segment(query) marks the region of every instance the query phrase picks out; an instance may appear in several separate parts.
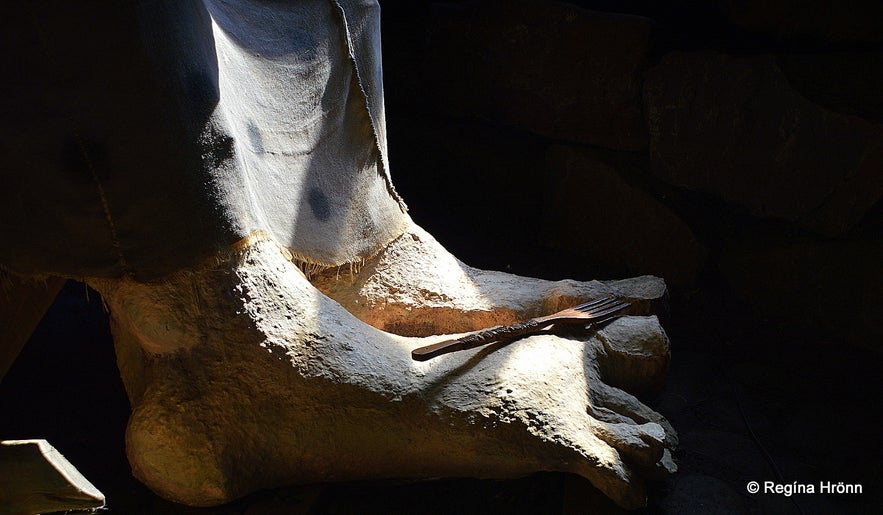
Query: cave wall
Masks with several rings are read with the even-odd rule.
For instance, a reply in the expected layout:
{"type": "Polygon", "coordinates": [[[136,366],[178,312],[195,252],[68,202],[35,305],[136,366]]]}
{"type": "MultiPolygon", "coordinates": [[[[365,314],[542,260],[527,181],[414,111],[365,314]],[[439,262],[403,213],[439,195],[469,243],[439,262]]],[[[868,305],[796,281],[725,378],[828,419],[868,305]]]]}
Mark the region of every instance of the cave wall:
{"type": "Polygon", "coordinates": [[[553,278],[585,278],[654,274],[666,278],[676,300],[711,292],[735,299],[752,315],[821,330],[842,340],[878,350],[883,328],[883,142],[883,6],[875,1],[830,2],[756,1],[605,1],[482,0],[466,2],[408,3],[382,2],[385,76],[393,179],[412,207],[412,215],[469,264],[553,278]]]}

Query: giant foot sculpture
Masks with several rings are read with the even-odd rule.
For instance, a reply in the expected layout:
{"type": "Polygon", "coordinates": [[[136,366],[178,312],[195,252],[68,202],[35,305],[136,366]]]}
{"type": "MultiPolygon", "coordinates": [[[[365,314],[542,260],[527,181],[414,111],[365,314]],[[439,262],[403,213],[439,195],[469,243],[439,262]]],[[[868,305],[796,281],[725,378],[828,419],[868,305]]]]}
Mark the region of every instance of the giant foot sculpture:
{"type": "Polygon", "coordinates": [[[580,339],[541,334],[503,346],[452,354],[423,363],[410,360],[409,350],[440,339],[405,337],[382,332],[360,321],[313,287],[289,259],[290,255],[267,236],[246,239],[228,254],[192,273],[179,273],[158,284],[143,284],[128,279],[94,280],[89,283],[101,292],[109,307],[120,368],[134,410],[127,430],[127,452],[135,475],[163,497],[193,505],[217,505],[258,489],[307,482],[369,478],[472,477],[514,477],[538,471],[567,471],[582,475],[623,507],[635,508],[645,504],[642,474],[673,468],[668,450],[676,444],[676,436],[664,418],[630,395],[604,382],[612,376],[616,382],[639,383],[646,370],[622,365],[631,360],[667,364],[668,342],[655,316],[623,317],[580,339]]]}
{"type": "Polygon", "coordinates": [[[648,278],[609,283],[547,282],[476,270],[463,265],[411,222],[391,181],[386,141],[378,4],[363,0],[204,1],[167,3],[161,10],[127,2],[103,6],[99,24],[90,8],[72,12],[21,6],[2,21],[35,48],[19,57],[19,43],[7,49],[31,81],[3,96],[11,118],[5,201],[0,219],[8,245],[0,246],[0,264],[19,274],[88,277],[109,305],[120,367],[133,409],[127,433],[127,451],[135,474],[161,495],[189,504],[214,505],[258,489],[301,482],[377,477],[514,476],[541,470],[571,471],[585,476],[624,507],[642,505],[642,475],[673,467],[667,452],[676,436],[663,418],[621,390],[659,384],[668,363],[668,341],[654,316],[626,316],[592,333],[566,337],[542,335],[420,363],[411,360],[409,350],[450,336],[418,337],[512,322],[612,293],[633,299],[639,315],[666,290],[660,279],[648,278]],[[195,265],[231,242],[260,229],[273,236],[248,238],[213,262],[195,265]],[[310,284],[291,259],[313,270],[328,269],[313,280],[338,303],[310,284]],[[353,281],[333,268],[366,260],[353,281]],[[102,66],[80,66],[84,58],[102,66]]]}

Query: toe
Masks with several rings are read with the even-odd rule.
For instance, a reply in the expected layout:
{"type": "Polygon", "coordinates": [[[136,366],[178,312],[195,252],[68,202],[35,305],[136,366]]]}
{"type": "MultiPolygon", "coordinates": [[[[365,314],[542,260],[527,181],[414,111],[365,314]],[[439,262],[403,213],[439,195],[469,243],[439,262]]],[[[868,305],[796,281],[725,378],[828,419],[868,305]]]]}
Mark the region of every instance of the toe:
{"type": "Polygon", "coordinates": [[[656,316],[624,316],[610,322],[596,332],[594,336],[600,343],[603,350],[598,356],[599,369],[606,382],[633,392],[641,392],[660,389],[665,384],[670,358],[670,342],[656,316]]]}
{"type": "Polygon", "coordinates": [[[597,381],[590,386],[594,403],[590,414],[604,410],[608,415],[604,417],[594,417],[602,420],[621,423],[631,421],[638,424],[654,423],[662,427],[665,432],[665,446],[671,449],[677,448],[678,440],[677,433],[668,421],[660,414],[644,404],[634,396],[624,391],[597,381]],[[615,413],[619,420],[613,417],[608,413],[615,413]]]}
{"type": "Polygon", "coordinates": [[[638,425],[625,423],[610,423],[595,421],[596,426],[594,430],[598,437],[616,450],[629,462],[642,467],[649,467],[654,465],[664,456],[666,432],[659,424],[652,422],[638,425]]]}

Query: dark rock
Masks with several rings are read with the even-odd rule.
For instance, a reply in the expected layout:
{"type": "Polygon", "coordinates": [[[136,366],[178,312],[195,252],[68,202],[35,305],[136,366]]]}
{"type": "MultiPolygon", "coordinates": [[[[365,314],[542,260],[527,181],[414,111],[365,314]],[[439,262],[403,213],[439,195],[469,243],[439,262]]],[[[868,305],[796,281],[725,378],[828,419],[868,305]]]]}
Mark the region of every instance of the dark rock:
{"type": "Polygon", "coordinates": [[[878,0],[725,0],[721,2],[724,14],[734,25],[748,30],[782,38],[828,42],[876,42],[883,41],[883,4],[878,0]]]}
{"type": "Polygon", "coordinates": [[[687,475],[681,475],[671,480],[673,486],[660,507],[663,513],[677,514],[692,513],[740,514],[749,513],[753,507],[751,501],[744,498],[725,482],[710,476],[699,474],[691,474],[687,475]]]}
{"type": "Polygon", "coordinates": [[[617,506],[585,479],[574,474],[569,474],[563,479],[564,489],[561,511],[561,515],[581,515],[592,513],[611,515],[626,515],[630,512],[617,506]]]}
{"type": "Polygon", "coordinates": [[[520,259],[535,249],[536,236],[541,224],[537,211],[542,205],[541,196],[535,187],[538,171],[542,169],[546,145],[536,137],[522,133],[518,134],[477,124],[426,119],[418,120],[401,117],[390,121],[390,133],[398,138],[391,143],[391,153],[394,157],[393,175],[397,188],[408,200],[411,216],[441,242],[455,255],[470,265],[486,269],[502,269],[527,275],[536,274],[533,264],[536,259],[520,259]]]}
{"type": "Polygon", "coordinates": [[[432,100],[442,112],[455,116],[476,118],[519,127],[547,137],[623,150],[644,150],[648,143],[641,111],[641,75],[645,67],[652,22],[640,17],[594,12],[563,3],[518,0],[474,2],[456,9],[436,10],[426,66],[427,83],[431,85],[432,100]]]}
{"type": "Polygon", "coordinates": [[[883,127],[860,118],[825,109],[809,101],[794,90],[772,56],[736,58],[714,53],[675,53],[665,57],[660,64],[648,72],[644,92],[645,106],[650,134],[650,151],[654,174],[671,183],[691,190],[709,193],[744,207],[754,215],[788,220],[822,234],[838,234],[856,224],[883,194],[883,127]]]}
{"type": "Polygon", "coordinates": [[[883,239],[869,239],[846,241],[819,240],[803,237],[784,238],[780,237],[766,238],[743,236],[728,243],[721,256],[720,269],[737,295],[752,305],[763,315],[776,319],[822,329],[839,340],[851,341],[879,352],[883,332],[883,277],[883,239]]]}
{"type": "Polygon", "coordinates": [[[546,213],[546,241],[552,247],[583,253],[601,261],[624,265],[633,273],[658,275],[674,285],[682,286],[692,283],[703,266],[707,252],[696,240],[690,228],[675,214],[651,195],[627,182],[612,167],[596,158],[591,152],[576,147],[553,146],[548,153],[546,167],[549,178],[546,213]]]}
{"type": "Polygon", "coordinates": [[[878,123],[883,123],[883,51],[850,52],[800,53],[781,55],[778,60],[780,67],[795,90],[813,102],[826,108],[862,117],[878,123]]]}

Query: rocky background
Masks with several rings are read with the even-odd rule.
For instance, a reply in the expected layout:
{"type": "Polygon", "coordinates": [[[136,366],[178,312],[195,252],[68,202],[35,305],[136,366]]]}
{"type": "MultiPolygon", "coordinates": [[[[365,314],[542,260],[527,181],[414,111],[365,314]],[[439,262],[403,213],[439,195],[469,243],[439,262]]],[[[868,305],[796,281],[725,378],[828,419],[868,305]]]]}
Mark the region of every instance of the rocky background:
{"type": "MultiPolygon", "coordinates": [[[[664,391],[645,400],[669,418],[681,434],[680,474],[652,486],[649,513],[868,513],[880,507],[883,454],[879,443],[880,359],[883,325],[883,4],[877,0],[696,0],[401,2],[383,1],[384,70],[393,178],[416,220],[469,265],[547,278],[603,279],[645,274],[664,276],[672,290],[664,322],[674,344],[671,377],[664,391]],[[827,481],[863,484],[862,495],[750,495],[744,487],[751,480],[788,484],[827,481]]],[[[158,499],[130,477],[122,450],[128,406],[115,367],[106,318],[96,294],[70,282],[0,387],[0,434],[4,438],[47,438],[108,496],[110,513],[577,513],[618,511],[583,480],[559,474],[542,474],[516,481],[447,481],[413,484],[370,483],[319,486],[258,494],[228,506],[209,510],[188,509],[158,499]]]]}
{"type": "Polygon", "coordinates": [[[474,2],[384,7],[385,72],[394,178],[420,223],[423,216],[439,238],[459,239],[467,231],[471,242],[453,251],[480,267],[491,260],[487,247],[533,273],[579,270],[587,277],[647,274],[662,275],[681,297],[713,283],[727,289],[761,315],[811,326],[878,351],[883,334],[883,112],[883,3],[872,1],[582,1],[487,0],[474,2]]]}

